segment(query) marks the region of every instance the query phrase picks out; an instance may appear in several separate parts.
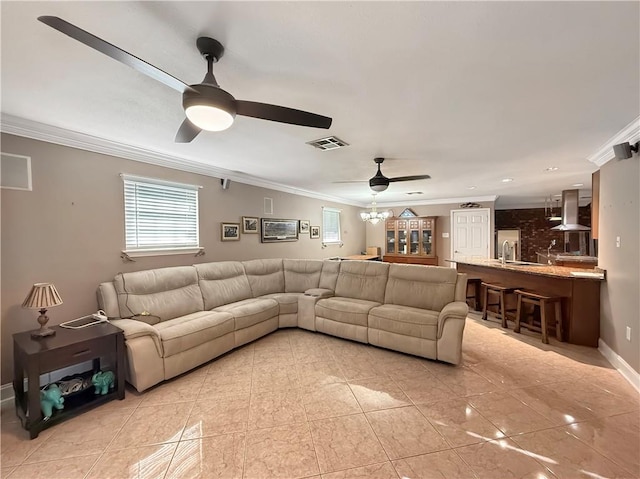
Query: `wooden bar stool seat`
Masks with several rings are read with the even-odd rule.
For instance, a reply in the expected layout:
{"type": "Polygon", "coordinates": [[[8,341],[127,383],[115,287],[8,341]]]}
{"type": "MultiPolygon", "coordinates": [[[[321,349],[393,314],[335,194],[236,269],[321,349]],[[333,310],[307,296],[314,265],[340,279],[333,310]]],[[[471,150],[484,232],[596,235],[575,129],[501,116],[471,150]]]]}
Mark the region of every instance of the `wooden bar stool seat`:
{"type": "MultiPolygon", "coordinates": [[[[473,306],[475,311],[482,311],[480,298],[481,294],[481,286],[482,282],[481,278],[477,277],[469,277],[467,280],[467,293],[466,297],[467,303],[473,302],[473,306]],[[470,295],[469,293],[469,287],[473,287],[470,295]]],[[[471,306],[471,304],[468,305],[471,306]]]]}
{"type": "Polygon", "coordinates": [[[549,296],[543,295],[534,291],[527,291],[519,289],[515,291],[517,298],[517,303],[516,322],[514,332],[519,333],[522,326],[532,331],[541,332],[542,336],[542,341],[545,345],[549,343],[547,330],[549,325],[547,311],[548,306],[552,304],[554,305],[555,334],[558,341],[562,341],[563,334],[562,325],[562,310],[561,305],[562,297],[556,296],[549,296]],[[540,326],[535,325],[533,320],[535,315],[535,306],[539,306],[540,316],[540,326]],[[524,304],[530,304],[534,306],[534,311],[527,315],[524,310],[524,304]],[[529,318],[529,322],[522,322],[523,314],[529,318]]]}
{"type": "MultiPolygon", "coordinates": [[[[488,313],[494,315],[496,319],[500,319],[503,328],[508,328],[507,324],[508,314],[512,312],[516,312],[515,308],[508,309],[506,303],[507,295],[513,294],[520,287],[510,287],[498,284],[494,284],[483,282],[481,283],[484,288],[484,295],[482,319],[487,320],[488,313]],[[497,295],[497,302],[489,303],[489,294],[497,295]],[[498,312],[496,313],[488,309],[489,306],[498,306],[498,312]]],[[[515,319],[513,314],[511,319],[515,319]]]]}

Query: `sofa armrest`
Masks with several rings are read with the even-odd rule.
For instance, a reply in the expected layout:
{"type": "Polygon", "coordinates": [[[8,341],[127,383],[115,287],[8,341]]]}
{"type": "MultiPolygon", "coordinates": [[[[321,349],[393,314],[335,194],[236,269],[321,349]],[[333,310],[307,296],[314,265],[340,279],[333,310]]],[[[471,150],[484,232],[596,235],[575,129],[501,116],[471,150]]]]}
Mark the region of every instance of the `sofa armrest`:
{"type": "Polygon", "coordinates": [[[457,319],[465,321],[466,317],[468,313],[468,306],[466,302],[459,301],[455,301],[447,304],[441,311],[438,318],[438,332],[437,337],[440,338],[441,337],[445,322],[451,319],[457,319]]]}
{"type": "Polygon", "coordinates": [[[109,322],[115,326],[123,330],[124,334],[125,340],[133,339],[144,336],[150,336],[155,344],[158,353],[160,357],[163,357],[163,350],[161,338],[157,330],[152,326],[144,322],[131,319],[114,319],[109,322]]]}
{"type": "Polygon", "coordinates": [[[334,295],[334,291],[329,289],[321,288],[313,288],[306,290],[304,294],[307,296],[312,296],[318,298],[324,298],[333,297],[334,295]]]}

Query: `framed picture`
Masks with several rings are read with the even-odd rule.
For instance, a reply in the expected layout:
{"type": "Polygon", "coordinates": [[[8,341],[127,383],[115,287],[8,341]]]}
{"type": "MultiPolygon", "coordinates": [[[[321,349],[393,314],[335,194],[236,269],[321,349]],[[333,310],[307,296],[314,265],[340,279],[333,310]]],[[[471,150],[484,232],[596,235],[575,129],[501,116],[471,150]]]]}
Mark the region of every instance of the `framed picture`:
{"type": "Polygon", "coordinates": [[[310,230],[310,221],[308,220],[300,220],[299,225],[299,232],[302,234],[308,234],[310,230]]]}
{"type": "Polygon", "coordinates": [[[286,219],[277,219],[261,218],[261,242],[265,243],[285,241],[298,241],[298,220],[286,219]]]}
{"type": "Polygon", "coordinates": [[[240,223],[221,223],[221,241],[234,241],[240,239],[240,223]]]}
{"type": "Polygon", "coordinates": [[[258,218],[254,217],[248,217],[242,216],[242,234],[258,234],[258,218]]]}
{"type": "Polygon", "coordinates": [[[310,226],[310,238],[313,239],[319,239],[320,237],[320,226],[310,226]]]}

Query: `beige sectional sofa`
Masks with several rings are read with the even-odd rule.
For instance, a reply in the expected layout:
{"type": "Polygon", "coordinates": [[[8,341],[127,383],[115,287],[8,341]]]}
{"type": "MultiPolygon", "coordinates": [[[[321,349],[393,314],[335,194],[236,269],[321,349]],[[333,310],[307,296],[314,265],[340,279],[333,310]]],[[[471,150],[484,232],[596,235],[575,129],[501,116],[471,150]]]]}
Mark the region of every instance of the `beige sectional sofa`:
{"type": "Polygon", "coordinates": [[[466,276],[451,268],[358,261],[265,259],[240,262],[218,262],[118,274],[113,281],[100,284],[98,288],[98,302],[113,324],[125,331],[127,356],[127,381],[140,391],[183,373],[224,353],[283,327],[298,327],[453,364],[460,363],[463,331],[468,308],[466,304],[466,276]]]}

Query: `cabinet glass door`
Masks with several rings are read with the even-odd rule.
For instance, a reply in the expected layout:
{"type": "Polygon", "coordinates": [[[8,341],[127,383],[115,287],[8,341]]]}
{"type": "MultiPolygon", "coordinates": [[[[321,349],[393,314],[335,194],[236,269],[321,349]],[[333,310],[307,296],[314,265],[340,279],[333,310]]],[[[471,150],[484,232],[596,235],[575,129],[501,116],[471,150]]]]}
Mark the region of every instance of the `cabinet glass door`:
{"type": "Polygon", "coordinates": [[[386,253],[389,254],[394,254],[396,253],[395,232],[394,230],[387,230],[386,233],[386,253]]]}
{"type": "Polygon", "coordinates": [[[425,255],[432,255],[432,230],[430,229],[423,229],[422,232],[422,254],[425,255]]]}
{"type": "Polygon", "coordinates": [[[419,231],[417,230],[411,229],[409,235],[410,242],[409,246],[409,250],[410,254],[415,255],[421,254],[420,253],[420,248],[419,231]]]}
{"type": "Polygon", "coordinates": [[[403,229],[401,231],[399,228],[398,233],[398,253],[401,254],[407,254],[407,231],[403,229]]]}

